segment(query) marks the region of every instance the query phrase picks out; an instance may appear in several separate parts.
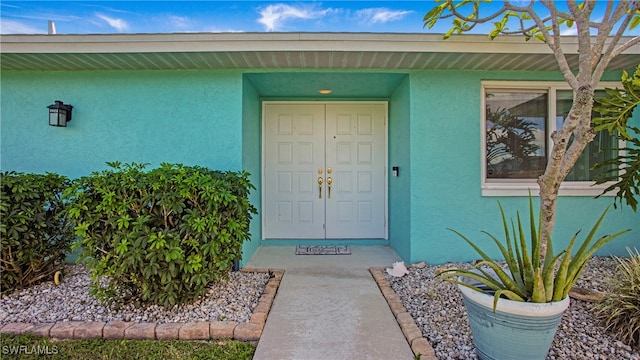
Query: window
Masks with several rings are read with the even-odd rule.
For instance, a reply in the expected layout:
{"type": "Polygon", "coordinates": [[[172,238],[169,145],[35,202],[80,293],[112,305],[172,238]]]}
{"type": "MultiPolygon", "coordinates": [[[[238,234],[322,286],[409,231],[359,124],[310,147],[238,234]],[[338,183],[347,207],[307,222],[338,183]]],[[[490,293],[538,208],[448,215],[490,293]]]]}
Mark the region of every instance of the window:
{"type": "MultiPolygon", "coordinates": [[[[483,174],[482,190],[484,196],[504,196],[527,195],[529,191],[538,192],[537,178],[544,173],[552,145],[550,134],[562,126],[572,104],[572,91],[563,83],[483,82],[483,174]]],[[[588,145],[563,183],[560,190],[560,195],[599,195],[607,185],[594,187],[594,180],[602,170],[595,171],[591,169],[595,164],[617,156],[619,145],[616,138],[603,131],[588,145]]],[[[604,96],[604,90],[598,90],[595,97],[604,96]]],[[[606,87],[615,87],[615,84],[607,84],[606,87]]]]}
{"type": "MultiPolygon", "coordinates": [[[[619,147],[618,140],[606,131],[601,131],[596,134],[595,139],[588,144],[580,157],[564,181],[592,181],[606,169],[602,168],[592,171],[592,167],[596,164],[613,158],[617,156],[619,147]]],[[[563,124],[570,110],[572,103],[572,91],[568,90],[557,90],[556,111],[556,127],[560,128],[563,124]]],[[[595,93],[596,98],[601,97],[605,95],[604,90],[600,90],[595,93]]],[[[596,112],[592,116],[599,116],[596,112]]]]}

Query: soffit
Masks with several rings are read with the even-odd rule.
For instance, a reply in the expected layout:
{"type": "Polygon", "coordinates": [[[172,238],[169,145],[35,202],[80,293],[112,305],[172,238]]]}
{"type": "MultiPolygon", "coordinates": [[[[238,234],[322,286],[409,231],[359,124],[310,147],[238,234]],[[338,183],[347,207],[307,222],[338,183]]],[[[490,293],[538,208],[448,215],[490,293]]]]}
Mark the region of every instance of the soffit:
{"type": "MultiPolygon", "coordinates": [[[[460,35],[442,41],[442,35],[434,34],[319,33],[202,33],[198,34],[136,34],[114,35],[1,35],[0,40],[1,70],[57,70],[66,71],[89,70],[166,70],[189,69],[351,69],[374,70],[494,70],[558,71],[554,56],[545,44],[533,41],[525,42],[521,37],[500,37],[492,41],[483,35],[460,35]]],[[[613,60],[609,66],[609,70],[634,69],[640,60],[640,45],[636,45],[613,60]]],[[[575,38],[566,38],[565,47],[571,68],[577,68],[577,47],[575,38]]]]}
{"type": "Polygon", "coordinates": [[[407,78],[407,74],[392,72],[334,72],[308,71],[286,72],[267,72],[263,73],[253,72],[244,73],[245,78],[250,81],[257,93],[264,98],[289,99],[293,98],[326,99],[385,99],[390,98],[401,82],[407,78]],[[318,94],[320,89],[330,89],[332,94],[324,95],[318,94]]]}

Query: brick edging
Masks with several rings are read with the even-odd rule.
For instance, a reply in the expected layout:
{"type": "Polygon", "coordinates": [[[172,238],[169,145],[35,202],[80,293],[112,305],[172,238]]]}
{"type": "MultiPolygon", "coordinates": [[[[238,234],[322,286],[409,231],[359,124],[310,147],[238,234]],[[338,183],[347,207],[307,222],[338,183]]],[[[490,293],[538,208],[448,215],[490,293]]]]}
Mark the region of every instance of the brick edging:
{"type": "Polygon", "coordinates": [[[230,339],[241,341],[258,341],[261,335],[269,312],[274,300],[284,273],[283,269],[257,269],[243,268],[240,272],[263,273],[269,273],[271,276],[248,322],[220,321],[209,322],[163,323],[132,322],[118,321],[101,322],[95,321],[60,321],[53,323],[9,323],[0,328],[0,334],[29,334],[60,339],[92,339],[96,338],[111,339],[132,339],[171,340],[175,339],[188,340],[230,339]]]}
{"type": "Polygon", "coordinates": [[[428,340],[422,336],[422,332],[404,306],[400,298],[392,288],[384,274],[384,268],[372,267],[369,270],[379,288],[401,329],[414,354],[422,360],[436,360],[435,352],[428,340]]]}

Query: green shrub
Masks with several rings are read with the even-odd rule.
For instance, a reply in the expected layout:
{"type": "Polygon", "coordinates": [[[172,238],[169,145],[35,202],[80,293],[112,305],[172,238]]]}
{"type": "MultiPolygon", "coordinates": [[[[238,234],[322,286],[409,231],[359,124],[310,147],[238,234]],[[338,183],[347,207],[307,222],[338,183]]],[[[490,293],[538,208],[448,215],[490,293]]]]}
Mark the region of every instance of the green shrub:
{"type": "Polygon", "coordinates": [[[192,301],[205,292],[208,285],[226,276],[236,260],[240,258],[242,242],[249,238],[249,221],[256,210],[248,201],[249,190],[253,188],[246,172],[219,172],[196,166],[191,167],[180,164],[162,164],[159,168],[144,172],[145,165],[135,163],[122,165],[116,162],[107,164],[112,168],[77,180],[65,195],[69,200],[69,216],[77,222],[75,233],[81,239],[73,245],[79,251],[79,261],[84,262],[92,272],[91,294],[108,303],[119,303],[133,298],[143,303],[158,304],[167,307],[192,301]],[[107,279],[101,284],[103,275],[107,279]]]}
{"type": "Polygon", "coordinates": [[[46,279],[53,279],[53,274],[59,269],[64,261],[72,240],[72,233],[67,221],[62,217],[63,203],[61,199],[61,193],[70,183],[66,177],[50,173],[44,174],[28,174],[13,172],[1,172],[0,177],[1,190],[0,195],[0,220],[1,255],[0,263],[1,285],[3,292],[28,287],[46,279]]]}
{"type": "Polygon", "coordinates": [[[631,346],[640,346],[640,254],[637,250],[633,251],[628,249],[631,258],[625,259],[615,258],[618,263],[616,275],[612,280],[612,289],[605,295],[605,299],[594,307],[598,317],[606,324],[607,328],[613,332],[623,342],[631,346]]]}

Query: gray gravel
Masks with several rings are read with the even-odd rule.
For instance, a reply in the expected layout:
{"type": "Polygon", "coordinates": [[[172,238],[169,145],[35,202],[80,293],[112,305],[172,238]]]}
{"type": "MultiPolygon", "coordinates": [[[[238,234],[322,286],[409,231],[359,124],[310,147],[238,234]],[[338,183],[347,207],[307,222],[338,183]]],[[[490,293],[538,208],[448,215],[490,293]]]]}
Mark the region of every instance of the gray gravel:
{"type": "Polygon", "coordinates": [[[248,321],[271,275],[263,273],[232,272],[228,281],[210,286],[206,295],[191,304],[166,310],[158,306],[135,307],[129,303],[116,310],[103,306],[94,298],[88,294],[90,278],[83,265],[67,265],[63,284],[57,286],[51,282],[46,282],[30,288],[2,296],[0,300],[0,324],[4,325],[9,322],[50,323],[60,321],[103,321],[120,320],[138,322],[155,322],[159,323],[178,322],[213,321],[223,320],[243,322],[248,321]]]}
{"type": "MultiPolygon", "coordinates": [[[[409,274],[401,278],[397,278],[386,275],[392,287],[401,298],[404,305],[435,350],[438,359],[477,359],[462,299],[456,286],[452,284],[434,280],[435,270],[440,267],[471,267],[468,263],[456,263],[439,266],[427,266],[422,269],[410,267],[409,274]]],[[[555,337],[547,359],[623,359],[640,360],[640,352],[619,341],[605,330],[604,326],[593,316],[592,309],[593,303],[572,299],[569,309],[564,315],[555,337]]],[[[615,261],[607,257],[594,257],[589,262],[576,286],[606,292],[609,280],[615,273],[615,261]]]]}

